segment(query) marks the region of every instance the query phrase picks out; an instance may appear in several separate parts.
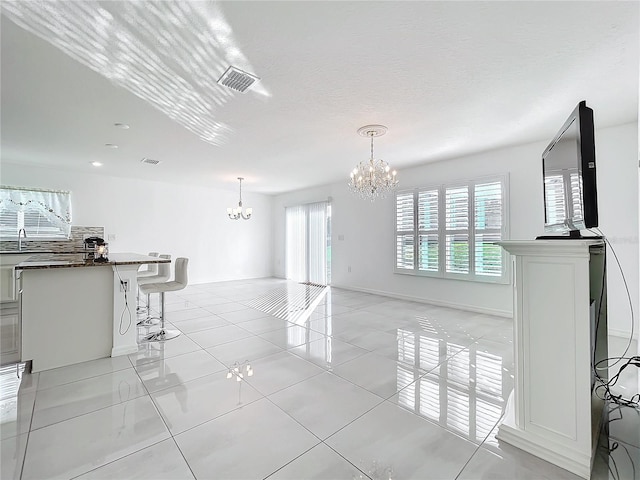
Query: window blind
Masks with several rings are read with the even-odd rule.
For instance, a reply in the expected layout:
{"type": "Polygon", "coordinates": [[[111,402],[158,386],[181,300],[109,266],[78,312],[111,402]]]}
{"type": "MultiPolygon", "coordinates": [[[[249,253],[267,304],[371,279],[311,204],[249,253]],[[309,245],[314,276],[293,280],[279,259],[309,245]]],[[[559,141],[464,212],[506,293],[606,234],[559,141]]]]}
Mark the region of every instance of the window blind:
{"type": "Polygon", "coordinates": [[[289,207],[285,210],[286,232],[286,278],[300,282],[309,282],[321,285],[327,285],[329,281],[329,267],[330,251],[329,238],[330,206],[328,202],[318,202],[309,204],[289,207]]]}
{"type": "Polygon", "coordinates": [[[415,237],[413,232],[415,227],[414,202],[414,197],[413,193],[407,193],[403,194],[398,194],[396,198],[396,268],[409,270],[414,268],[415,237]]]}
{"type": "Polygon", "coordinates": [[[444,185],[407,192],[399,192],[396,196],[396,272],[457,278],[465,277],[482,281],[502,281],[506,276],[505,254],[497,242],[504,238],[506,229],[505,202],[506,180],[503,176],[469,181],[465,184],[444,185]]]}
{"type": "Polygon", "coordinates": [[[469,236],[468,232],[469,222],[469,186],[462,187],[446,188],[445,193],[446,229],[446,241],[445,245],[446,267],[446,272],[455,273],[469,273],[469,236]]]}
{"type": "Polygon", "coordinates": [[[0,191],[0,236],[6,239],[16,239],[20,230],[24,229],[28,239],[66,239],[70,237],[71,223],[71,210],[70,193],[61,191],[35,190],[17,187],[1,186],[0,191]]]}
{"type": "Polygon", "coordinates": [[[474,185],[474,217],[475,225],[474,248],[474,270],[476,275],[497,276],[502,276],[502,248],[494,243],[501,239],[503,202],[502,195],[502,186],[500,182],[491,182],[474,185]]]}
{"type": "Polygon", "coordinates": [[[418,227],[419,231],[418,240],[419,249],[418,262],[418,269],[422,271],[438,272],[439,268],[439,240],[438,236],[439,214],[439,194],[438,190],[428,190],[418,192],[418,227]]]}

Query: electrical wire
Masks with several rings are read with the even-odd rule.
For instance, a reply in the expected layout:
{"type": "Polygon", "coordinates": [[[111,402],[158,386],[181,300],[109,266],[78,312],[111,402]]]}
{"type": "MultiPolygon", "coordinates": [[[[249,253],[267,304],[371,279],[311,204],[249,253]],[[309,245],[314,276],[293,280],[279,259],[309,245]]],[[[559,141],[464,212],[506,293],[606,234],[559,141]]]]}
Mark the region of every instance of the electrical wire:
{"type": "Polygon", "coordinates": [[[122,280],[117,268],[117,264],[115,261],[113,264],[114,270],[118,276],[124,295],[125,305],[122,312],[120,317],[119,330],[119,334],[122,336],[126,334],[129,330],[132,324],[132,314],[129,306],[128,299],[127,289],[128,283],[122,280]],[[125,312],[128,312],[128,323],[127,328],[123,331],[122,329],[125,312]]]}
{"type": "MultiPolygon", "coordinates": [[[[633,304],[630,293],[627,281],[622,267],[618,257],[613,247],[610,242],[601,230],[597,228],[593,228],[595,229],[590,229],[590,232],[594,230],[601,235],[613,254],[619,269],[623,282],[627,296],[629,306],[631,315],[631,332],[627,346],[624,351],[620,358],[623,358],[626,356],[633,341],[634,332],[635,326],[635,316],[633,308],[633,304]]],[[[618,361],[608,366],[610,367],[616,365],[620,360],[618,361]]],[[[610,357],[613,358],[618,358],[620,357],[610,357]]]]}
{"type": "Polygon", "coordinates": [[[640,356],[626,357],[633,341],[635,318],[632,301],[625,275],[622,267],[614,248],[601,230],[596,228],[588,230],[594,233],[598,233],[602,238],[613,254],[621,274],[627,295],[631,316],[631,333],[626,348],[621,356],[609,357],[596,362],[596,355],[598,328],[601,314],[602,304],[604,297],[605,284],[607,267],[606,254],[607,249],[605,249],[605,253],[603,273],[603,279],[600,296],[600,301],[596,323],[595,332],[594,348],[592,366],[594,374],[600,383],[594,389],[595,394],[601,399],[610,401],[619,405],[637,408],[640,404],[640,394],[636,393],[629,398],[625,398],[621,395],[615,395],[610,389],[615,385],[624,369],[631,365],[635,366],[640,368],[640,356]],[[626,361],[612,378],[606,380],[600,376],[598,370],[607,371],[612,367],[624,360],[626,361]],[[600,390],[604,390],[604,395],[600,396],[600,390]],[[611,364],[606,363],[612,360],[616,360],[611,364]],[[600,367],[603,362],[605,365],[600,367]]]}

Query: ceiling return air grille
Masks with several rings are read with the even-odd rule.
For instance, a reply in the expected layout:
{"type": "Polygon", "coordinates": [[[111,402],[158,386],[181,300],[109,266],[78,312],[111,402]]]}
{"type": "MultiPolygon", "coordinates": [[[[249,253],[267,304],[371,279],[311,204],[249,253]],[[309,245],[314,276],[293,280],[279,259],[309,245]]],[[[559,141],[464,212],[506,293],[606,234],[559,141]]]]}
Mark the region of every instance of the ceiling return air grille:
{"type": "Polygon", "coordinates": [[[152,165],[157,165],[161,162],[158,160],[153,159],[145,157],[143,159],[142,157],[141,163],[152,165]]]}
{"type": "Polygon", "coordinates": [[[219,84],[243,93],[256,82],[260,78],[241,70],[236,67],[231,66],[230,65],[217,82],[219,84]]]}

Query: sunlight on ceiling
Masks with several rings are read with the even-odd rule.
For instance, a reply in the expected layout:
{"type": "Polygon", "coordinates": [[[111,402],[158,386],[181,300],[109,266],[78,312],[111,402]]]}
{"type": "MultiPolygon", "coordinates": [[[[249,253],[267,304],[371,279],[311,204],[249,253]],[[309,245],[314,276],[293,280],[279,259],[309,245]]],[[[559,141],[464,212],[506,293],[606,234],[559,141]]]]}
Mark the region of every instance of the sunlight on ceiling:
{"type": "MultiPolygon", "coordinates": [[[[2,2],[2,12],[15,23],[55,46],[73,58],[149,103],[208,143],[216,146],[227,143],[233,127],[215,119],[220,108],[239,94],[217,84],[217,80],[230,64],[249,72],[255,72],[234,39],[232,30],[216,2],[177,2],[133,1],[122,2],[72,1],[34,1],[8,0],[2,2]]],[[[258,82],[250,92],[269,97],[270,93],[258,82]]]]}

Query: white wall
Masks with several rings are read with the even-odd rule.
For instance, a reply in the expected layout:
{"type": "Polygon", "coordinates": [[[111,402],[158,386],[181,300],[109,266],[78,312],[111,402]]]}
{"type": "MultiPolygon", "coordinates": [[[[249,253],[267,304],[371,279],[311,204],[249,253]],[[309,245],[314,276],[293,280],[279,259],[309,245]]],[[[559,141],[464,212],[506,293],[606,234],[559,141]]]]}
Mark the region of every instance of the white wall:
{"type": "MultiPolygon", "coordinates": [[[[375,291],[474,310],[512,316],[513,299],[511,286],[394,274],[395,243],[394,232],[394,197],[371,203],[352,196],[347,190],[345,174],[345,182],[279,195],[274,199],[274,275],[285,276],[284,207],[332,198],[332,285],[368,291],[375,291]]],[[[509,209],[509,239],[532,239],[543,233],[544,218],[542,192],[541,154],[548,142],[544,141],[401,170],[398,175],[403,189],[487,175],[508,173],[510,186],[509,209]]],[[[609,237],[624,266],[636,309],[638,304],[638,191],[636,166],[637,132],[635,123],[596,132],[600,224],[604,233],[609,237]]],[[[610,327],[619,332],[630,332],[630,325],[620,312],[626,304],[626,293],[610,271],[609,293],[610,327]]],[[[345,172],[349,171],[352,165],[345,165],[345,172]]]]}
{"type": "MultiPolygon", "coordinates": [[[[638,196],[638,136],[637,123],[611,128],[603,129],[596,132],[596,150],[599,222],[599,227],[606,236],[618,257],[624,273],[632,300],[634,314],[636,318],[635,336],[638,337],[638,321],[640,288],[639,277],[639,241],[638,237],[639,225],[638,196]]],[[[615,258],[609,248],[607,259],[608,315],[609,332],[621,336],[627,336],[631,330],[631,313],[625,287],[615,258]]]]}
{"type": "Polygon", "coordinates": [[[67,190],[72,191],[73,224],[87,226],[104,226],[106,235],[115,233],[116,241],[109,241],[109,251],[145,253],[152,251],[171,254],[173,259],[182,256],[190,258],[189,269],[189,280],[191,284],[236,279],[267,277],[272,275],[272,254],[271,233],[272,197],[243,191],[243,204],[255,209],[251,220],[229,220],[225,211],[228,206],[238,206],[238,189],[222,190],[114,177],[98,174],[78,173],[45,168],[2,163],[1,183],[7,185],[67,190]]]}

